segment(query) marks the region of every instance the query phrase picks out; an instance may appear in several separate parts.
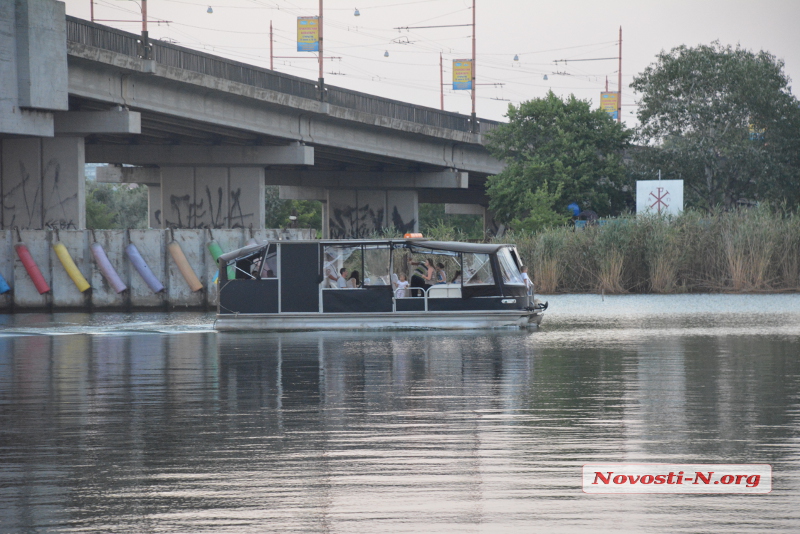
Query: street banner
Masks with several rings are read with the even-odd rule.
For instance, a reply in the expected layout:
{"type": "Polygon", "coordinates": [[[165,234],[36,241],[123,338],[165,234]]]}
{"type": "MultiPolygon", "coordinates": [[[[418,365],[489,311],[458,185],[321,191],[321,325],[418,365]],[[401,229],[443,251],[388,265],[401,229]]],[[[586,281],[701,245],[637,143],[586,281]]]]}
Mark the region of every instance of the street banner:
{"type": "Polygon", "coordinates": [[[453,90],[472,90],[472,59],[462,59],[460,60],[453,60],[453,90]]]}
{"type": "Polygon", "coordinates": [[[683,208],[683,180],[649,180],[647,181],[637,181],[636,198],[637,214],[652,213],[656,213],[660,215],[676,215],[682,212],[683,208]]]}
{"type": "Polygon", "coordinates": [[[319,31],[318,16],[312,17],[297,17],[297,52],[319,52],[319,31]]]}
{"type": "Polygon", "coordinates": [[[600,107],[605,111],[611,115],[614,120],[618,119],[618,92],[601,92],[601,96],[600,107]]]}

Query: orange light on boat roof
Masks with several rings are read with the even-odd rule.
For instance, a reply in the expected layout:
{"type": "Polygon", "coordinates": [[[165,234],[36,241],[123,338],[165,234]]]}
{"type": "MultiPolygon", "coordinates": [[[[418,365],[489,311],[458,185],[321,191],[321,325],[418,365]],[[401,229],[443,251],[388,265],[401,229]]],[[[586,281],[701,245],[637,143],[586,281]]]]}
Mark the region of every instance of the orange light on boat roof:
{"type": "Polygon", "coordinates": [[[413,238],[423,238],[423,234],[421,233],[406,233],[405,235],[404,233],[404,238],[410,239],[413,238]]]}

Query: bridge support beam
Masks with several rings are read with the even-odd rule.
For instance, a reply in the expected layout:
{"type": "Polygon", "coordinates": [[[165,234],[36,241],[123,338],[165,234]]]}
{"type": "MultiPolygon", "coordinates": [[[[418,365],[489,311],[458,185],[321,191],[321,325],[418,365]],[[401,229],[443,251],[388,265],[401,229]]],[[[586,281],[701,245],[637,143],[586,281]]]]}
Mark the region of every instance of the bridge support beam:
{"type": "Polygon", "coordinates": [[[412,190],[395,190],[329,189],[327,193],[327,237],[335,239],[362,238],[374,235],[386,228],[393,228],[402,233],[418,231],[418,193],[412,190]]]}
{"type": "Polygon", "coordinates": [[[60,228],[85,229],[85,210],[84,139],[80,137],[58,137],[51,138],[0,139],[0,217],[2,228],[43,229],[49,226],[60,228]]]}
{"type": "Polygon", "coordinates": [[[393,228],[403,233],[418,231],[418,193],[414,190],[380,189],[341,189],[289,186],[280,186],[279,198],[286,200],[317,200],[323,202],[323,239],[344,239],[369,237],[387,228],[393,228]]]}
{"type": "Polygon", "coordinates": [[[141,134],[141,115],[137,112],[132,112],[121,108],[107,111],[89,112],[80,112],[74,111],[60,112],[54,113],[54,127],[56,135],[85,135],[101,133],[110,134],[141,134]]]}
{"type": "Polygon", "coordinates": [[[314,165],[314,148],[296,143],[283,146],[178,146],[156,145],[88,145],[86,149],[86,161],[92,163],[119,163],[137,165],[148,165],[157,164],[164,167],[247,167],[274,165],[314,165]]]}
{"type": "Polygon", "coordinates": [[[265,217],[264,169],[260,167],[161,167],[160,205],[154,194],[150,196],[151,224],[157,228],[244,228],[263,229],[265,217]]]}

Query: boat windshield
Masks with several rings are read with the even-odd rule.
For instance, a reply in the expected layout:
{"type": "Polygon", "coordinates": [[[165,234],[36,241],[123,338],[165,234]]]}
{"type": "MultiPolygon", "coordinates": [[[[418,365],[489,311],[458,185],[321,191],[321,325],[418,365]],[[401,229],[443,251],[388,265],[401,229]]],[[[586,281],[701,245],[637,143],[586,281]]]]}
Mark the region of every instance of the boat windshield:
{"type": "Polygon", "coordinates": [[[390,285],[390,261],[391,249],[389,245],[365,245],[363,253],[364,273],[363,285],[367,286],[372,285],[390,285]]]}
{"type": "Polygon", "coordinates": [[[465,253],[463,256],[463,283],[465,286],[470,285],[495,285],[489,254],[479,254],[465,253]]]}
{"type": "Polygon", "coordinates": [[[516,263],[509,248],[501,248],[497,253],[498,260],[504,284],[509,285],[525,285],[516,263]]]}

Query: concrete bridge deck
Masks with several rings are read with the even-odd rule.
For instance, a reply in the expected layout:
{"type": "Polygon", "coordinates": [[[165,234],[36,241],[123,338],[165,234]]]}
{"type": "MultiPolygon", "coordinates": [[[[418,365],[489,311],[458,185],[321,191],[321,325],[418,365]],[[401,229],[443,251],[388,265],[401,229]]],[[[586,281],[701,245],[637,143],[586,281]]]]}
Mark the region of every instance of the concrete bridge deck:
{"type": "Polygon", "coordinates": [[[55,0],[11,0],[0,4],[0,185],[0,228],[42,229],[47,227],[84,228],[84,166],[87,162],[134,166],[100,169],[99,179],[148,184],[150,200],[150,223],[153,228],[264,228],[264,185],[279,185],[282,197],[323,201],[325,237],[356,237],[390,225],[402,230],[417,229],[418,201],[487,205],[483,187],[486,177],[503,169],[485,148],[486,135],[497,123],[318,83],[159,41],[146,45],[140,36],[65,15],[64,4],[55,0]]]}

